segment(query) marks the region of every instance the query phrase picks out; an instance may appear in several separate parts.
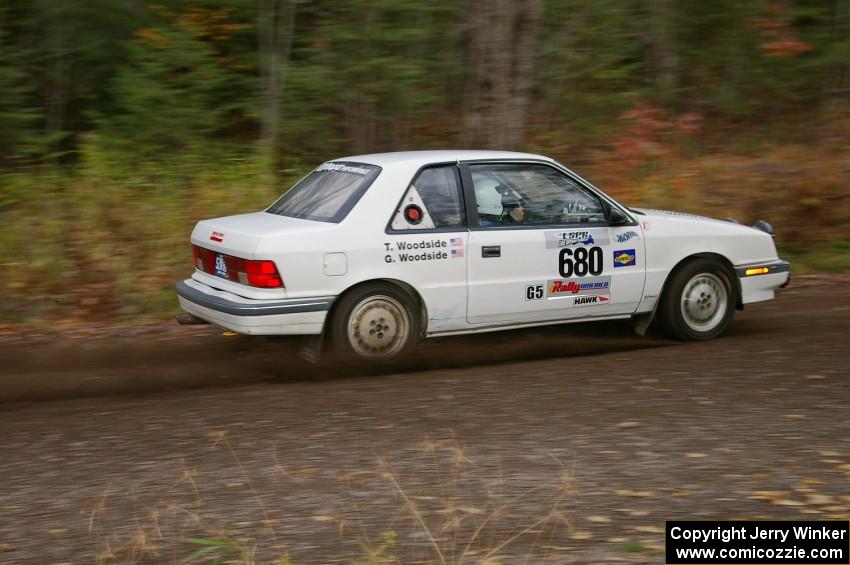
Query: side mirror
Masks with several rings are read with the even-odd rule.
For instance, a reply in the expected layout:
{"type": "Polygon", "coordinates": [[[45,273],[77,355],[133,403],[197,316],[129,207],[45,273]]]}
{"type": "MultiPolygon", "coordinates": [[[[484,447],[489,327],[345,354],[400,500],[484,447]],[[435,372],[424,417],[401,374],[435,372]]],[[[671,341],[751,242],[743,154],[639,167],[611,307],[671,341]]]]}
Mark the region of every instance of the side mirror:
{"type": "Polygon", "coordinates": [[[612,226],[617,226],[626,224],[630,221],[628,217],[618,208],[612,207],[609,214],[609,224],[612,226]]]}

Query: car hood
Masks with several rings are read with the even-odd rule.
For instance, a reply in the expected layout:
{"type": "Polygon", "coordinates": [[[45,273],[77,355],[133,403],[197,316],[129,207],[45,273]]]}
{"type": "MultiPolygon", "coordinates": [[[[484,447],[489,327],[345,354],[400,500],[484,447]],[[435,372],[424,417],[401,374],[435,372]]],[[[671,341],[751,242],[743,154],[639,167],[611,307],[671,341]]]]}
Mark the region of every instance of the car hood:
{"type": "Polygon", "coordinates": [[[656,209],[638,208],[632,208],[630,209],[637,212],[642,216],[651,219],[665,219],[676,218],[703,221],[713,223],[717,223],[728,224],[733,222],[711,218],[694,214],[672,211],[656,209]]]}

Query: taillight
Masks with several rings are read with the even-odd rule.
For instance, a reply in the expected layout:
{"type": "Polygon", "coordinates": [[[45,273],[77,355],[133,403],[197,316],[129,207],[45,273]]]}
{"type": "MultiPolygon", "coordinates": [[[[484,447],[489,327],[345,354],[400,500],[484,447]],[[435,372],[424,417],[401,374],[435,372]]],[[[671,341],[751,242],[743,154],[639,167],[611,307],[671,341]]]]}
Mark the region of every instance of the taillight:
{"type": "Polygon", "coordinates": [[[243,284],[261,288],[283,288],[284,284],[274,262],[270,260],[251,260],[218,253],[208,249],[193,245],[193,253],[194,265],[198,270],[236,282],[243,284]]]}

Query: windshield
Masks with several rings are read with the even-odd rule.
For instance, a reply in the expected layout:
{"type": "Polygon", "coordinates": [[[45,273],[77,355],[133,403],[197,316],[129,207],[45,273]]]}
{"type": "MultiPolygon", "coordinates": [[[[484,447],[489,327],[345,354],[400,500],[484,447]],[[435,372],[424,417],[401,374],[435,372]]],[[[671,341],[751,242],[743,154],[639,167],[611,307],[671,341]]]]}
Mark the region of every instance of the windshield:
{"type": "Polygon", "coordinates": [[[288,191],[266,211],[279,215],[317,221],[339,223],[351,210],[380,171],[380,167],[366,164],[349,162],[330,162],[322,164],[288,191]]]}

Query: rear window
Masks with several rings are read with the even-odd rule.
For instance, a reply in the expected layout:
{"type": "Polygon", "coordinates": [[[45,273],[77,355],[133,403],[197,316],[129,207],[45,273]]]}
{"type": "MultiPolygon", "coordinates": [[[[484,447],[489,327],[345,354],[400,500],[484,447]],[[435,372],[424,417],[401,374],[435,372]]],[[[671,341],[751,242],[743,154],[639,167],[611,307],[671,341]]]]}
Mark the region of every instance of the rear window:
{"type": "Polygon", "coordinates": [[[269,213],[310,220],[337,223],[344,219],[358,201],[380,171],[380,167],[366,164],[350,162],[330,162],[322,164],[283,195],[280,199],[267,209],[269,213]]]}

